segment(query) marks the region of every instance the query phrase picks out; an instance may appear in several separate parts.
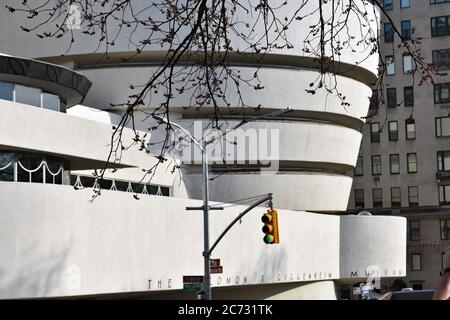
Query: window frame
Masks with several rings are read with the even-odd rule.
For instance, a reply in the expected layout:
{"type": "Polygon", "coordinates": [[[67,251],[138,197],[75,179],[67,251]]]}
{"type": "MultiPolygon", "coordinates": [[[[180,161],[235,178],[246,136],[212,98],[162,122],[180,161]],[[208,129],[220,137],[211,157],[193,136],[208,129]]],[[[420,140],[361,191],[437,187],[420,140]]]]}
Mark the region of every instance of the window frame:
{"type": "Polygon", "coordinates": [[[420,253],[411,253],[411,271],[422,271],[422,254],[420,253]],[[415,269],[414,266],[414,256],[419,256],[419,269],[415,269]]]}
{"type": "Polygon", "coordinates": [[[382,188],[373,188],[372,191],[372,207],[375,208],[383,208],[383,197],[382,188]],[[375,201],[375,192],[379,192],[378,191],[380,192],[380,196],[379,200],[378,197],[376,203],[375,201]],[[374,204],[377,203],[377,205],[374,204]]]}
{"type": "Polygon", "coordinates": [[[392,187],[390,188],[391,202],[391,207],[394,208],[400,208],[401,206],[401,188],[399,187],[392,187]],[[397,200],[394,205],[394,194],[393,196],[394,191],[397,192],[398,190],[398,198],[396,195],[395,199],[397,200]]]}
{"type": "Polygon", "coordinates": [[[393,175],[400,174],[401,170],[400,165],[400,155],[398,154],[390,154],[389,156],[389,160],[390,174],[393,175]],[[397,157],[398,163],[398,172],[395,172],[391,169],[393,169],[393,163],[392,159],[395,157],[397,157]]]}
{"type": "Polygon", "coordinates": [[[417,173],[418,171],[417,157],[417,153],[407,153],[407,170],[408,174],[411,173],[417,173]],[[415,163],[415,171],[411,171],[410,168],[410,164],[409,157],[413,155],[414,155],[415,163]]]}
{"type": "Polygon", "coordinates": [[[379,122],[371,122],[370,125],[370,137],[371,143],[380,143],[381,137],[380,126],[379,122]],[[374,131],[373,128],[376,126],[378,126],[378,129],[374,131]]]}
{"type": "Polygon", "coordinates": [[[415,140],[416,138],[416,131],[415,120],[413,119],[409,119],[405,121],[405,136],[406,140],[415,140]],[[409,125],[413,125],[414,130],[411,132],[413,132],[413,136],[411,136],[409,135],[410,131],[408,131],[408,127],[409,125]]]}
{"type": "Polygon", "coordinates": [[[388,88],[387,87],[386,92],[387,108],[395,108],[398,106],[397,99],[397,92],[396,88],[388,88]],[[392,102],[395,102],[394,105],[392,102]],[[391,100],[392,98],[392,101],[391,100]]]}
{"type": "Polygon", "coordinates": [[[421,221],[419,220],[412,220],[408,221],[409,240],[412,241],[420,241],[421,235],[421,221]],[[414,233],[413,230],[418,230],[418,235],[417,237],[413,237],[414,233]],[[413,228],[412,224],[414,223],[418,223],[418,227],[417,228],[413,228]]]}
{"type": "MultiPolygon", "coordinates": [[[[382,170],[381,155],[372,155],[371,158],[371,162],[372,176],[381,176],[382,174],[382,170]],[[374,167],[375,169],[374,163],[374,159],[377,158],[379,159],[379,173],[375,173],[374,167]]],[[[376,167],[378,167],[377,165],[376,167]]]]}
{"type": "Polygon", "coordinates": [[[408,186],[408,206],[411,207],[419,207],[419,187],[417,186],[408,186]],[[411,194],[411,190],[414,189],[416,190],[416,196],[414,196],[411,194]],[[411,200],[413,197],[416,198],[416,202],[412,202],[411,200]]]}
{"type": "Polygon", "coordinates": [[[391,141],[397,141],[399,140],[398,127],[398,121],[394,120],[395,121],[389,121],[388,124],[388,140],[391,141]],[[396,125],[396,130],[391,130],[391,123],[395,123],[396,125]]]}
{"type": "Polygon", "coordinates": [[[365,200],[364,189],[354,189],[354,199],[355,209],[363,209],[365,206],[365,200]],[[360,200],[357,196],[358,191],[361,196],[362,193],[362,205],[363,206],[357,205],[360,204],[361,202],[358,202],[358,200],[361,201],[361,198],[360,200]]]}

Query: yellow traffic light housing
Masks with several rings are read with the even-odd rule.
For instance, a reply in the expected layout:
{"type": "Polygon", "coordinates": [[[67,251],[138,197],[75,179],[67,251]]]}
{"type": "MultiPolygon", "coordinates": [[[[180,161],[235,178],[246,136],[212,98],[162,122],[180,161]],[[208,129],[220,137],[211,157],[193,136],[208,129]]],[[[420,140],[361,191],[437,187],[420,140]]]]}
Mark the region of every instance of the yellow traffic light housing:
{"type": "Polygon", "coordinates": [[[279,242],[279,236],[278,223],[277,210],[272,208],[271,208],[267,210],[267,211],[262,217],[261,219],[264,224],[262,230],[265,235],[263,239],[266,244],[278,244],[279,242]]]}

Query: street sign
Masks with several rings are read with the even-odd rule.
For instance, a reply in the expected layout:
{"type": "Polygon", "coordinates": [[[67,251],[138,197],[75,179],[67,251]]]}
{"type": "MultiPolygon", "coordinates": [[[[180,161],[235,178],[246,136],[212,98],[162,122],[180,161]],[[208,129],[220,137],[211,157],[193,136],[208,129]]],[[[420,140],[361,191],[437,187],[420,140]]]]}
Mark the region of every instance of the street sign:
{"type": "Polygon", "coordinates": [[[183,290],[185,291],[194,292],[198,292],[203,290],[203,284],[201,283],[184,283],[183,286],[183,290]]]}
{"type": "Polygon", "coordinates": [[[220,259],[210,259],[210,268],[220,267],[220,259]]]}
{"type": "Polygon", "coordinates": [[[210,273],[212,274],[223,273],[223,267],[221,266],[217,266],[219,267],[211,267],[210,269],[210,273]]]}
{"type": "Polygon", "coordinates": [[[183,283],[203,283],[204,279],[204,276],[200,275],[202,276],[183,276],[183,283]]]}

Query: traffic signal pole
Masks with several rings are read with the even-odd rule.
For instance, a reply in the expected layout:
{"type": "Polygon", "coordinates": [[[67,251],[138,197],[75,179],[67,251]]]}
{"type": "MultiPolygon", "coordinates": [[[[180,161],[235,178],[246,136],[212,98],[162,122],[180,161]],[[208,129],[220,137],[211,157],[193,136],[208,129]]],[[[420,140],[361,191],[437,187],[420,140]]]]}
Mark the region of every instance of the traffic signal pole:
{"type": "Polygon", "coordinates": [[[202,160],[203,182],[204,186],[203,187],[204,194],[203,199],[203,214],[204,236],[204,249],[203,253],[204,259],[204,291],[203,300],[211,300],[211,287],[210,264],[209,241],[209,194],[208,171],[208,161],[206,145],[207,144],[204,138],[202,144],[202,160]]]}

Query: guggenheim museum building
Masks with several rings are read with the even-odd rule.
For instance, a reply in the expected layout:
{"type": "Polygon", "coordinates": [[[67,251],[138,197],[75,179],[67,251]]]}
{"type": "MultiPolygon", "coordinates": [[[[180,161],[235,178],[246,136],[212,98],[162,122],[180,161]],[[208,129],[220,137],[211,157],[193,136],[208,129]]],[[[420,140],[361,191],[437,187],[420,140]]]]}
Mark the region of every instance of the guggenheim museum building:
{"type": "MultiPolygon", "coordinates": [[[[96,182],[92,173],[102,169],[108,156],[113,126],[120,122],[124,109],[110,105],[128,99],[130,83],[143,83],[162,62],[166,53],[157,46],[151,46],[132,59],[122,59],[133,55],[127,39],[117,39],[106,58],[102,51],[95,51],[99,41],[87,36],[76,42],[65,55],[68,43],[54,38],[38,39],[34,33],[21,32],[20,27],[28,23],[25,15],[12,14],[2,7],[0,16],[0,298],[80,298],[197,299],[196,293],[183,290],[183,276],[203,275],[203,219],[201,211],[186,211],[186,206],[197,207],[202,205],[201,161],[179,157],[180,169],[172,173],[170,161],[160,165],[150,179],[142,180],[143,172],[157,162],[157,152],[149,154],[132,145],[122,153],[118,170],[107,170],[103,180],[96,182]],[[92,201],[93,190],[100,182],[101,194],[92,201]]],[[[209,213],[210,238],[213,242],[249,203],[240,201],[272,192],[274,207],[278,209],[280,244],[268,245],[263,242],[261,215],[267,210],[264,206],[255,208],[230,230],[214,250],[212,258],[219,259],[223,271],[211,275],[212,299],[328,299],[351,298],[353,286],[366,282],[371,278],[379,280],[380,286],[406,275],[406,218],[365,214],[344,216],[352,184],[349,174],[356,163],[361,141],[361,128],[368,110],[371,86],[377,79],[378,55],[362,60],[360,52],[344,48],[331,74],[349,103],[344,107],[340,98],[321,89],[312,95],[304,90],[320,76],[320,68],[311,56],[300,49],[307,28],[299,22],[291,31],[298,45],[291,49],[279,49],[268,54],[262,61],[252,56],[230,55],[228,63],[243,74],[253,74],[257,68],[264,90],[241,86],[250,105],[261,105],[260,115],[290,108],[291,112],[270,118],[259,118],[240,127],[241,132],[276,132],[276,169],[259,170],[259,158],[242,151],[231,163],[212,158],[209,173],[210,200],[225,209],[209,213]]],[[[215,108],[206,106],[197,113],[189,108],[189,98],[181,94],[172,100],[171,121],[188,130],[195,131],[195,122],[209,122],[215,108]]],[[[146,132],[158,123],[143,112],[135,118],[136,130],[146,132]]],[[[231,127],[245,119],[233,112],[233,106],[223,106],[222,116],[231,127]]],[[[148,133],[149,142],[159,140],[164,134],[164,125],[148,133]]],[[[123,141],[132,140],[134,131],[127,127],[123,133],[123,141]]],[[[349,19],[350,29],[363,27],[357,19],[349,19]]],[[[368,12],[373,15],[371,28],[378,29],[376,10],[368,12]]],[[[158,106],[146,105],[147,111],[158,106]]]]}

